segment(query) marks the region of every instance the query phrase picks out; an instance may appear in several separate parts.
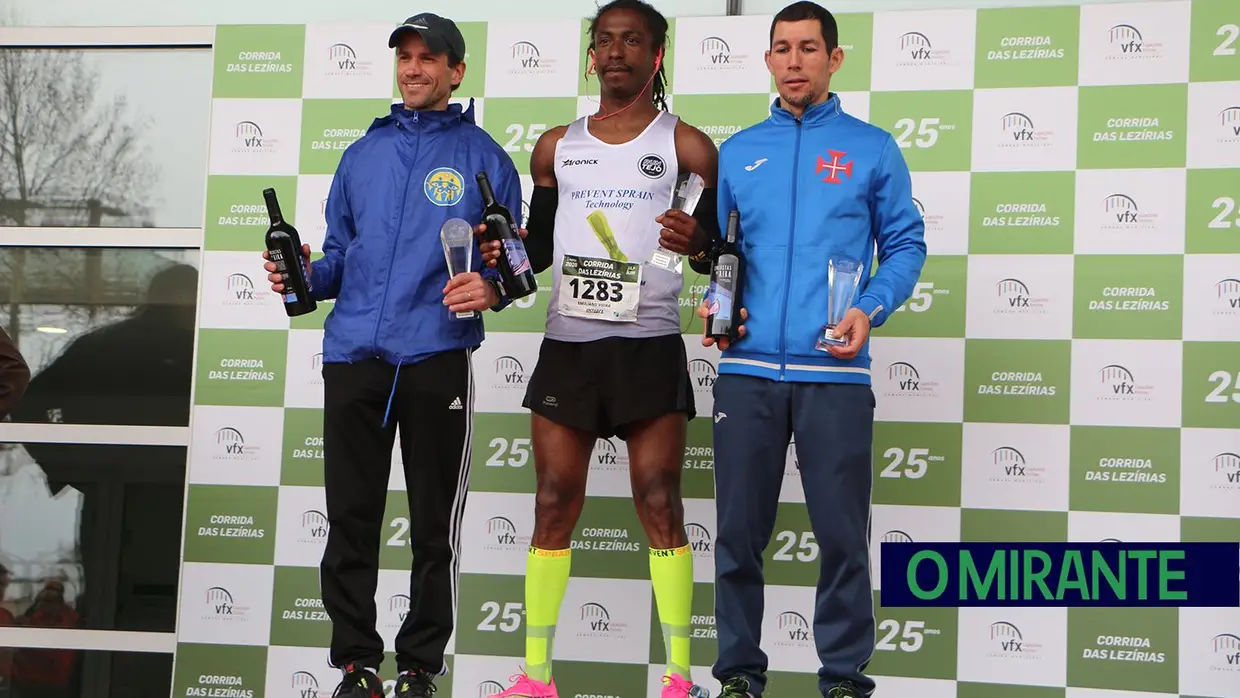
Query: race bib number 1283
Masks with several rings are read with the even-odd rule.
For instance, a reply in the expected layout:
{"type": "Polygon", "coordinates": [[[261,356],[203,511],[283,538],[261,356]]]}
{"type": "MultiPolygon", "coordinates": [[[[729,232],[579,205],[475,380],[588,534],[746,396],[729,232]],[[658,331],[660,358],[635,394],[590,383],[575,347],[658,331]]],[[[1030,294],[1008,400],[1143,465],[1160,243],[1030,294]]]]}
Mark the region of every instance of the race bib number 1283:
{"type": "Polygon", "coordinates": [[[564,255],[557,304],[558,312],[562,315],[618,322],[636,322],[641,282],[642,264],[612,260],[564,255]]]}

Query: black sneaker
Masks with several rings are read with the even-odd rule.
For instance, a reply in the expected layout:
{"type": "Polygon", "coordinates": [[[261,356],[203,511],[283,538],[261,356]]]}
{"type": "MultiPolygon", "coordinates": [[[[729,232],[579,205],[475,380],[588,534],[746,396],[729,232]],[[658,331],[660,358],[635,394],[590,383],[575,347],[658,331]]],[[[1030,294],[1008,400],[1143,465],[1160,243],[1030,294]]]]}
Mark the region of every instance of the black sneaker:
{"type": "Polygon", "coordinates": [[[394,698],[428,698],[434,694],[437,688],[434,682],[434,675],[426,671],[416,670],[402,673],[396,682],[394,698]]]}
{"type": "Polygon", "coordinates": [[[732,677],[722,682],[721,691],[719,698],[754,698],[754,696],[750,691],[750,684],[747,678],[739,677],[732,677]]]}
{"type": "Polygon", "coordinates": [[[344,667],[344,676],[331,698],[386,698],[382,682],[374,672],[363,666],[350,664],[344,667]]]}
{"type": "Polygon", "coordinates": [[[827,698],[866,698],[864,694],[850,682],[846,681],[828,690],[827,698]]]}

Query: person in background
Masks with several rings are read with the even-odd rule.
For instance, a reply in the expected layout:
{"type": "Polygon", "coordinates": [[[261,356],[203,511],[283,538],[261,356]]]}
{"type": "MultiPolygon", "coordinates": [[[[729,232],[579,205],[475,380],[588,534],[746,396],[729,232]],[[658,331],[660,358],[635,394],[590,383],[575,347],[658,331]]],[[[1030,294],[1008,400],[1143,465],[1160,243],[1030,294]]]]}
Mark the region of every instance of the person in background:
{"type": "MultiPolygon", "coordinates": [[[[187,427],[190,416],[197,297],[199,274],[194,266],[173,262],[151,275],[143,302],[127,317],[77,336],[48,364],[38,367],[20,403],[12,410],[12,421],[23,423],[187,427]]],[[[181,507],[186,458],[184,449],[131,444],[111,445],[30,442],[21,445],[45,473],[48,490],[53,496],[69,486],[80,492],[94,492],[101,472],[128,489],[132,484],[119,479],[137,465],[164,473],[181,473],[169,478],[179,484],[157,486],[181,507]]],[[[83,593],[75,601],[75,610],[92,629],[103,623],[98,610],[106,606],[101,595],[103,585],[93,583],[101,565],[94,556],[74,554],[84,580],[83,593]]],[[[98,496],[84,496],[77,518],[78,541],[87,541],[106,519],[106,506],[98,496]]],[[[164,546],[143,551],[153,560],[176,562],[180,557],[180,537],[168,537],[164,546]]],[[[175,628],[175,603],[170,604],[159,622],[169,629],[175,628]]]]}
{"type": "Polygon", "coordinates": [[[0,421],[7,419],[23,397],[29,385],[31,374],[28,364],[12,339],[3,328],[0,328],[0,421]]]}
{"type": "MultiPolygon", "coordinates": [[[[75,674],[79,664],[80,650],[40,648],[22,648],[17,650],[13,665],[13,685],[17,698],[63,698],[71,694],[76,678],[75,674]]],[[[44,580],[43,587],[28,608],[17,620],[17,625],[33,628],[81,628],[82,618],[66,600],[64,583],[57,579],[44,580]]]]}
{"type": "MultiPolygon", "coordinates": [[[[661,696],[668,698],[702,695],[690,676],[690,630],[693,587],[693,556],[685,534],[681,487],[687,424],[695,409],[680,321],[681,273],[642,263],[659,245],[673,255],[703,255],[710,240],[719,235],[714,206],[717,151],[710,137],[667,111],[663,65],[669,22],[656,8],[639,0],[615,0],[600,7],[589,26],[589,71],[599,76],[599,112],[547,131],[538,141],[530,158],[534,190],[525,242],[535,271],[554,267],[552,295],[542,347],[523,403],[530,411],[537,488],[535,521],[525,580],[526,640],[525,672],[500,696],[553,698],[559,694],[552,675],[555,630],[570,575],[572,534],[585,503],[590,456],[598,439],[616,436],[626,441],[633,498],[649,544],[649,571],[667,656],[661,696]],[[695,212],[668,211],[679,175],[692,172],[700,175],[706,188],[695,212]],[[589,279],[570,278],[571,270],[602,266],[641,272],[640,284],[601,283],[592,295],[589,279]],[[581,296],[572,290],[585,283],[581,296]]],[[[483,248],[489,265],[497,254],[497,246],[490,242],[483,248]]]]}
{"type": "MultiPolygon", "coordinates": [[[[454,217],[479,225],[484,205],[474,175],[485,170],[500,202],[516,213],[522,209],[519,176],[508,154],[474,121],[474,107],[449,102],[465,75],[466,44],[454,21],[426,12],[407,19],[389,35],[402,100],[344,152],[331,183],[326,208],[327,229],[322,258],[311,263],[308,244],[303,250],[315,301],[336,300],[325,322],[323,346],[324,417],[324,473],[329,534],[321,564],[321,597],[332,624],[330,659],[344,674],[334,698],[385,698],[379,674],[385,643],[377,631],[375,597],[392,451],[399,426],[411,524],[412,564],[408,613],[396,636],[396,698],[421,698],[435,692],[434,678],[447,672],[444,653],[453,630],[458,598],[460,524],[468,491],[474,399],[473,353],[485,338],[482,318],[457,319],[455,312],[500,310],[508,305],[495,269],[482,269],[481,253],[474,251],[474,270],[450,278],[439,234],[442,224],[454,217]]],[[[266,265],[273,291],[282,292],[285,280],[270,261],[266,265]]]]}
{"type": "MultiPolygon", "coordinates": [[[[811,527],[821,552],[812,631],[820,661],[819,690],[828,698],[858,698],[871,695],[876,683],[865,674],[876,642],[870,561],[871,454],[875,399],[871,386],[868,337],[910,297],[925,262],[924,222],[912,198],[910,174],[899,148],[889,133],[847,114],[829,82],[844,60],[834,16],[814,2],[795,2],[774,15],[765,59],[779,91],[767,119],[732,136],[720,150],[719,217],[740,211],[739,247],[747,263],[743,285],[742,332],[734,344],[724,341],[714,391],[714,432],[717,527],[715,555],[718,658],[712,670],[723,686],[722,698],[761,696],[766,687],[767,657],[760,646],[764,604],[763,556],[773,532],[789,442],[794,439],[811,527]],[[815,346],[826,320],[828,289],[827,259],[837,253],[864,263],[860,283],[835,334],[848,342],[819,352],[815,346]],[[879,266],[871,277],[875,252],[879,266]]],[[[697,312],[706,318],[709,298],[697,312]]]]}

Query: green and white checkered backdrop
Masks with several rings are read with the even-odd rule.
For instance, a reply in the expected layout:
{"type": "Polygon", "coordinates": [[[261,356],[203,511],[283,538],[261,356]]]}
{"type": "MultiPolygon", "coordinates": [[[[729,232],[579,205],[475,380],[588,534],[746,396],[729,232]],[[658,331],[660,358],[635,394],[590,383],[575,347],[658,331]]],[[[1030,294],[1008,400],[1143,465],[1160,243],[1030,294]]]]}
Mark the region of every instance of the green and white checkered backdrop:
{"type": "MultiPolygon", "coordinates": [[[[832,83],[846,111],[892,132],[908,162],[930,254],[915,295],[873,336],[873,382],[878,404],[873,463],[873,596],[880,601],[878,545],[883,541],[1240,541],[1240,54],[1240,15],[1235,0],[1196,0],[1018,9],[881,12],[839,16],[846,61],[832,83]]],[[[307,243],[322,248],[325,197],[340,154],[396,97],[388,24],[219,27],[217,32],[201,303],[174,695],[220,698],[328,698],[339,676],[326,662],[331,627],[319,600],[318,569],[327,526],[322,485],[321,326],[330,302],[312,316],[287,320],[263,273],[264,187],[275,187],[307,243]]],[[[880,697],[1076,698],[1240,696],[1240,609],[905,609],[880,606],[873,661],[880,697]]],[[[505,686],[523,657],[523,569],[532,528],[534,481],[528,415],[519,405],[540,344],[549,291],[545,274],[537,297],[486,318],[487,339],[475,357],[478,385],[471,488],[464,524],[459,620],[440,694],[479,698],[505,686]]],[[[555,650],[562,696],[656,697],[665,658],[652,603],[645,540],[631,503],[623,441],[597,443],[555,650]],[[610,617],[606,632],[591,629],[586,605],[610,617]]],[[[584,80],[584,20],[465,23],[469,65],[459,99],[474,98],[479,122],[515,160],[529,196],[528,158],[541,132],[596,110],[597,82],[584,80]]],[[[766,116],[775,89],[763,61],[770,16],[677,18],[667,61],[671,109],[719,141],[766,116]]],[[[818,561],[792,448],[775,533],[766,553],[767,609],[763,634],[774,696],[814,695],[817,663],[810,626],[818,561]]],[[[700,346],[695,307],[706,280],[687,270],[681,311],[698,407],[684,461],[686,528],[695,553],[693,675],[717,692],[708,667],[714,661],[711,394],[718,354],[700,346]]],[[[409,523],[398,453],[394,455],[376,602],[387,649],[408,607],[409,523]]]]}

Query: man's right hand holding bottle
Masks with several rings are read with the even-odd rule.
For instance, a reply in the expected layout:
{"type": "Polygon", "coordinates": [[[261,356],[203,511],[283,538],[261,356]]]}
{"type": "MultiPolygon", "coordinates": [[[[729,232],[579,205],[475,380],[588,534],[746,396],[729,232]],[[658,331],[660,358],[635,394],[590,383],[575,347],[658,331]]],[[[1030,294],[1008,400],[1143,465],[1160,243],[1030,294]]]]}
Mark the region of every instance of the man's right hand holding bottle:
{"type": "MultiPolygon", "coordinates": [[[[479,248],[482,254],[482,262],[485,267],[493,268],[497,268],[499,258],[502,252],[502,242],[498,240],[488,240],[485,234],[487,228],[485,222],[474,226],[473,231],[478,238],[479,248]]],[[[523,240],[528,235],[528,231],[524,228],[519,228],[518,233],[523,240]]]]}
{"type": "MultiPolygon", "coordinates": [[[[285,290],[284,283],[287,279],[286,275],[278,272],[277,265],[270,258],[269,252],[265,250],[263,253],[263,257],[266,261],[264,268],[268,273],[268,278],[271,283],[271,287],[274,292],[282,294],[285,290]]],[[[311,252],[309,244],[303,244],[302,249],[304,266],[307,280],[311,275],[311,266],[310,264],[311,252]]]]}

